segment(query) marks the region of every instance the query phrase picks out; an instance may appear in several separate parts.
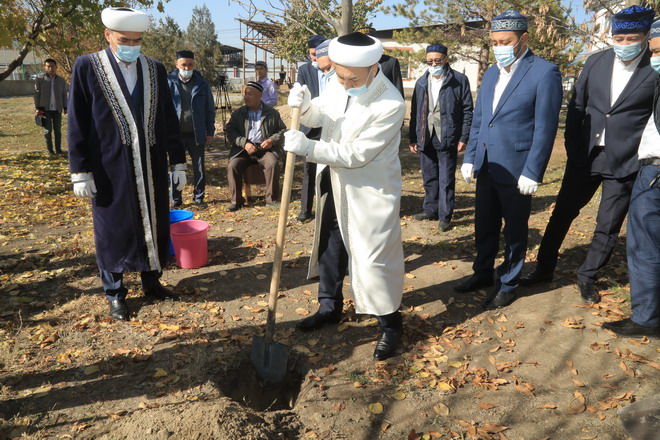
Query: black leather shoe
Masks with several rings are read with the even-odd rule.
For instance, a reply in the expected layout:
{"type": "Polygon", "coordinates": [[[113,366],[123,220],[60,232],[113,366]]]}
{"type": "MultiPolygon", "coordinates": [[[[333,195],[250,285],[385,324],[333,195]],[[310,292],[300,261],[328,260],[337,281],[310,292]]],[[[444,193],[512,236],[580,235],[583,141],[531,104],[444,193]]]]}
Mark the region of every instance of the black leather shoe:
{"type": "Polygon", "coordinates": [[[516,290],[505,292],[497,289],[491,293],[491,294],[482,304],[483,308],[487,310],[494,310],[501,307],[504,307],[514,302],[517,297],[516,290]]]}
{"type": "Polygon", "coordinates": [[[463,293],[471,292],[483,287],[489,287],[494,285],[494,280],[491,278],[481,278],[473,275],[465,281],[455,286],[454,289],[456,292],[463,293]]]}
{"type": "Polygon", "coordinates": [[[327,324],[338,324],[341,320],[341,312],[337,313],[324,313],[316,312],[315,314],[308,317],[296,323],[296,329],[303,331],[310,331],[317,330],[327,324]]]}
{"type": "Polygon", "coordinates": [[[232,204],[228,206],[226,210],[228,212],[234,212],[242,208],[242,205],[236,204],[232,204]]]}
{"type": "Polygon", "coordinates": [[[178,295],[175,294],[171,291],[165,287],[159,284],[157,287],[146,289],[144,289],[144,293],[146,297],[158,300],[170,300],[177,301],[180,299],[178,295]]]}
{"type": "Polygon", "coordinates": [[[535,285],[541,283],[551,282],[553,279],[553,272],[541,272],[537,269],[525,276],[520,279],[520,284],[524,286],[530,286],[535,285]]]}
{"type": "Polygon", "coordinates": [[[584,302],[589,303],[597,303],[600,301],[600,297],[596,289],[592,283],[582,282],[578,281],[577,285],[580,291],[581,297],[584,302]]]}
{"type": "Polygon", "coordinates": [[[438,229],[442,232],[445,232],[451,229],[451,224],[448,222],[443,221],[439,221],[438,225],[438,229]]]}
{"type": "Polygon", "coordinates": [[[402,329],[385,329],[377,343],[374,353],[374,359],[378,361],[383,361],[393,356],[398,347],[403,333],[402,329]]]}
{"type": "Polygon", "coordinates": [[[125,321],[129,321],[129,313],[127,305],[125,299],[118,299],[114,300],[109,300],[110,310],[110,316],[116,320],[125,321]]]}
{"type": "Polygon", "coordinates": [[[438,216],[434,216],[429,214],[425,212],[421,212],[412,216],[414,220],[438,220],[438,216]]]}
{"type": "Polygon", "coordinates": [[[305,223],[308,221],[312,220],[314,217],[311,213],[303,212],[302,212],[298,215],[297,220],[297,221],[301,223],[305,223]]]}
{"type": "Polygon", "coordinates": [[[610,330],[618,334],[626,336],[646,336],[654,339],[660,337],[660,327],[645,326],[637,324],[629,318],[618,321],[608,322],[602,323],[602,328],[610,330]]]}

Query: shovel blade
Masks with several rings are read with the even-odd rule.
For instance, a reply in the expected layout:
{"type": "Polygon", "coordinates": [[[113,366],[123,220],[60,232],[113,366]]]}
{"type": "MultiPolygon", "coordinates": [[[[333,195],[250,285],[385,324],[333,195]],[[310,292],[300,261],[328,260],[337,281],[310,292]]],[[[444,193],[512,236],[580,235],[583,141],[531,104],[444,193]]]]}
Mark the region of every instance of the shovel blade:
{"type": "Polygon", "coordinates": [[[263,337],[259,336],[255,336],[252,344],[250,356],[251,363],[258,377],[263,381],[270,384],[276,384],[282,382],[287,373],[288,353],[288,348],[286,345],[276,342],[267,343],[263,337]]]}

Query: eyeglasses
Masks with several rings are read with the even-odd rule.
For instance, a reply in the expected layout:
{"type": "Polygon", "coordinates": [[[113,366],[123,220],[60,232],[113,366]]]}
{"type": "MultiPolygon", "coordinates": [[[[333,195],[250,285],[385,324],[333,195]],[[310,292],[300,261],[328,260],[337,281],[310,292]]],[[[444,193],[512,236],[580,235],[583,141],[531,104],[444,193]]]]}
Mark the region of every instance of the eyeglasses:
{"type": "Polygon", "coordinates": [[[437,59],[428,60],[427,59],[426,64],[432,66],[430,65],[437,64],[442,64],[444,61],[444,59],[435,58],[437,59]]]}

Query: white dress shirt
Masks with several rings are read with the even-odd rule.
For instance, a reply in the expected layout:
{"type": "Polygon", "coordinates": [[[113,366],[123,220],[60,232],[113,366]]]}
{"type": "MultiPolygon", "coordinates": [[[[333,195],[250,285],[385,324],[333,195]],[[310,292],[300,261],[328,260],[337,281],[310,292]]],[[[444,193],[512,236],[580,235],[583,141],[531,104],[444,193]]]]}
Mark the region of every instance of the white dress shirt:
{"type": "Polygon", "coordinates": [[[128,89],[129,93],[132,93],[134,89],[137,82],[138,77],[137,66],[137,60],[127,65],[117,57],[116,53],[112,52],[116,60],[123,77],[128,89]]]}
{"type": "Polygon", "coordinates": [[[500,72],[494,89],[493,102],[492,112],[494,113],[496,108],[503,93],[511,79],[517,68],[520,62],[525,56],[529,49],[527,47],[524,53],[513,62],[508,73],[505,68],[498,65],[500,72]]]}
{"type": "Polygon", "coordinates": [[[439,97],[440,90],[444,82],[445,78],[444,74],[437,78],[429,74],[429,82],[430,98],[429,109],[434,109],[437,101],[439,97]]]}
{"type": "MultiPolygon", "coordinates": [[[[631,78],[633,76],[634,72],[642,58],[643,52],[642,50],[637,58],[632,61],[629,65],[626,65],[615,55],[612,69],[611,92],[611,100],[610,105],[612,106],[617,100],[631,78]]],[[[605,128],[595,145],[602,146],[606,145],[605,132],[605,128]]]]}

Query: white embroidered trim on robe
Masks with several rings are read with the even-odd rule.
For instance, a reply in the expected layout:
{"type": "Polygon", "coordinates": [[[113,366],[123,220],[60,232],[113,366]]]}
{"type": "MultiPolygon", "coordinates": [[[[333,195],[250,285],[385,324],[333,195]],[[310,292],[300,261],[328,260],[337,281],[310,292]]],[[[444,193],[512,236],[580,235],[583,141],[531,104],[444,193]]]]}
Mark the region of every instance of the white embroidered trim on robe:
{"type": "MultiPolygon", "coordinates": [[[[158,256],[158,246],[155,239],[156,235],[155,196],[152,186],[145,188],[144,172],[140,155],[139,136],[137,126],[106,52],[105,50],[91,55],[92,64],[99,83],[118,125],[122,144],[131,147],[138,198],[147,252],[147,256],[150,269],[158,271],[162,270],[158,256]],[[151,222],[148,210],[149,204],[151,208],[152,220],[151,222]],[[148,196],[150,204],[146,202],[148,196]]],[[[140,60],[143,67],[143,82],[145,111],[143,115],[146,150],[147,175],[150,183],[152,182],[150,147],[155,141],[154,130],[156,106],[152,96],[157,94],[155,89],[156,85],[155,68],[147,58],[140,56],[140,60]],[[149,65],[147,74],[147,63],[149,65]]]]}

